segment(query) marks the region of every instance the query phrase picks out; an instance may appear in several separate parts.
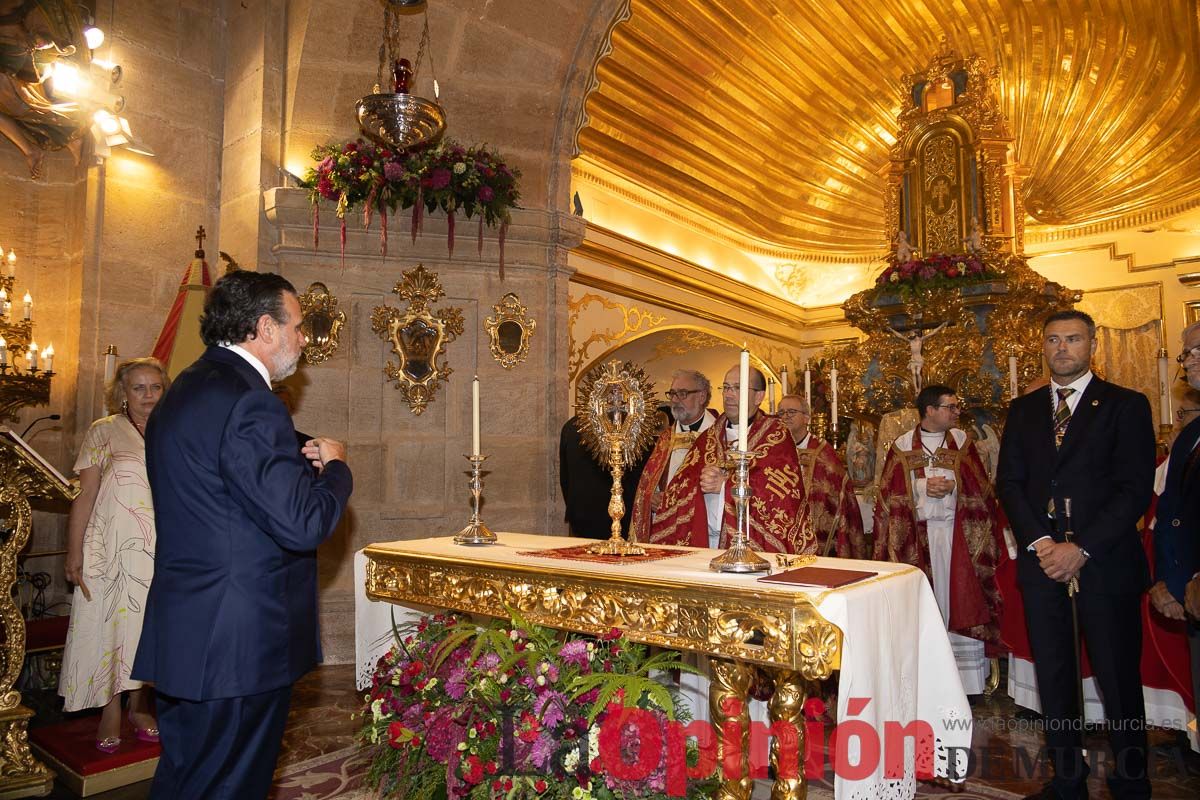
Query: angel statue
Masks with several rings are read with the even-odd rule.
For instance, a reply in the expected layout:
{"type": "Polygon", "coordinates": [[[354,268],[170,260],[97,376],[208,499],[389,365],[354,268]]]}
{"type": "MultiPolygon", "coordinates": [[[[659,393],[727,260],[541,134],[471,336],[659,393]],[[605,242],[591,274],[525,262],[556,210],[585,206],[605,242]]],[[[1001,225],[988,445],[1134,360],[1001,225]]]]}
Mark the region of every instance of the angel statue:
{"type": "Polygon", "coordinates": [[[968,235],[965,242],[967,251],[973,253],[980,253],[983,249],[983,237],[981,228],[977,217],[972,216],[970,228],[968,235]]]}
{"type": "Polygon", "coordinates": [[[0,135],[10,140],[24,154],[32,178],[40,178],[43,172],[44,151],[68,149],[78,165],[87,124],[75,112],[75,104],[54,102],[44,85],[51,72],[49,67],[56,61],[85,51],[76,3],[53,0],[0,0],[0,135]]]}
{"type": "Polygon", "coordinates": [[[896,248],[895,253],[896,263],[905,263],[912,260],[914,255],[914,251],[908,240],[906,232],[901,229],[896,238],[895,244],[896,248]]]}
{"type": "Polygon", "coordinates": [[[923,370],[924,364],[923,347],[925,340],[937,334],[948,325],[949,321],[944,321],[934,329],[922,335],[919,328],[902,333],[888,325],[887,330],[896,337],[907,343],[910,348],[910,360],[908,366],[912,383],[914,388],[914,394],[919,393],[923,386],[923,370]]]}

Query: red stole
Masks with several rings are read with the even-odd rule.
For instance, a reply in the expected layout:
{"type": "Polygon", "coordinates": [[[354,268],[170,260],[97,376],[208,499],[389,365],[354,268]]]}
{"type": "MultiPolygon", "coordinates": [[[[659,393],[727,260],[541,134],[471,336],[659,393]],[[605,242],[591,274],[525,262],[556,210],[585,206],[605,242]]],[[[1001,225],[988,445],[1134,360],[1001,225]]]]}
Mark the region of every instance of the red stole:
{"type": "MultiPolygon", "coordinates": [[[[950,602],[948,629],[961,635],[982,640],[992,646],[999,642],[998,622],[1002,603],[994,575],[1004,546],[995,497],[974,444],[968,440],[961,451],[953,434],[948,432],[945,443],[932,457],[934,466],[953,471],[958,491],[952,540],[949,586],[950,602]]],[[[874,515],[875,559],[909,564],[921,568],[932,582],[926,522],[917,519],[912,481],[913,477],[925,477],[926,460],[918,428],[913,431],[912,450],[901,450],[896,441],[888,450],[880,480],[880,493],[874,515]]]]}
{"type": "Polygon", "coordinates": [[[863,522],[859,505],[847,471],[834,448],[827,442],[810,435],[806,446],[798,449],[798,455],[803,471],[807,518],[816,538],[819,554],[858,559],[867,558],[863,522]]]}

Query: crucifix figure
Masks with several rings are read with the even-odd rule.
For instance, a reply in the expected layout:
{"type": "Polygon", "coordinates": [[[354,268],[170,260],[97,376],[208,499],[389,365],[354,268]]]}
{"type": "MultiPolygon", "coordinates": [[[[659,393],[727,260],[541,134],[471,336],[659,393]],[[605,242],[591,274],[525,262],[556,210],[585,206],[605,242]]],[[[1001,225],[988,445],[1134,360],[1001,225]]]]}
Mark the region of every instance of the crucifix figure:
{"type": "Polygon", "coordinates": [[[918,327],[911,329],[906,333],[902,333],[889,326],[887,330],[893,335],[907,343],[910,348],[910,360],[908,365],[911,379],[914,389],[914,393],[919,393],[923,386],[923,370],[924,364],[923,347],[925,340],[937,334],[948,325],[949,321],[945,321],[927,333],[922,334],[922,328],[918,327]]]}

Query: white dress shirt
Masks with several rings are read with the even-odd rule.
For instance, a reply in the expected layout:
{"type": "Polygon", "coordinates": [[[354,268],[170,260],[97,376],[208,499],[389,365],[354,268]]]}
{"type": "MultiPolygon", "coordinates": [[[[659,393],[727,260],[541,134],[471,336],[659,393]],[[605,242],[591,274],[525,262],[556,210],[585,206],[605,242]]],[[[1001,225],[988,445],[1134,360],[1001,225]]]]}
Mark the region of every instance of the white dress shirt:
{"type": "Polygon", "coordinates": [[[269,372],[265,365],[254,355],[239,345],[235,344],[222,343],[219,346],[237,354],[250,364],[262,377],[268,389],[272,387],[269,372]]]}

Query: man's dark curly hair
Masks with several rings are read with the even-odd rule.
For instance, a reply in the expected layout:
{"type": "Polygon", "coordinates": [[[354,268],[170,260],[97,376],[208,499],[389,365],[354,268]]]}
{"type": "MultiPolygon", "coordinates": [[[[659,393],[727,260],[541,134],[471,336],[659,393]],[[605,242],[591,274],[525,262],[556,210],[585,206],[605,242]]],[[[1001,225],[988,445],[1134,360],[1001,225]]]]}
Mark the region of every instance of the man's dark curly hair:
{"type": "Polygon", "coordinates": [[[201,319],[201,337],[206,345],[213,346],[223,343],[241,343],[255,336],[257,320],[265,313],[281,325],[286,322],[282,292],[296,293],[294,286],[286,279],[275,273],[240,270],[225,275],[216,282],[208,296],[201,319]]]}

